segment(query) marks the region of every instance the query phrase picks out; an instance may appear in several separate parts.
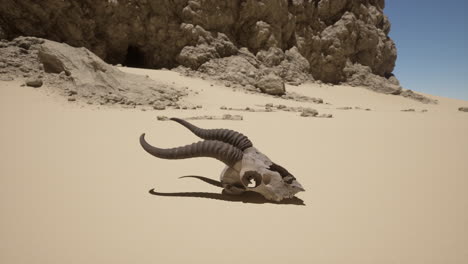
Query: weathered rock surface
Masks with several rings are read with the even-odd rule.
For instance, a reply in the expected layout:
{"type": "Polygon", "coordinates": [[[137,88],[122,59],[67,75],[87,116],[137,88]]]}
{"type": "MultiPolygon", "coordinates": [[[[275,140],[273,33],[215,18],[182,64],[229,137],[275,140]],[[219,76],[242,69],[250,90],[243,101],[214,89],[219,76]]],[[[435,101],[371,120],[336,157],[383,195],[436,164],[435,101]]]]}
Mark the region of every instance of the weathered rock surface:
{"type": "Polygon", "coordinates": [[[400,93],[399,94],[399,95],[427,104],[437,104],[438,101],[416,93],[411,90],[407,89],[409,90],[405,90],[400,93]]]}
{"type": "Polygon", "coordinates": [[[62,43],[31,37],[19,37],[10,42],[2,40],[0,50],[0,62],[3,66],[0,70],[0,76],[15,76],[19,78],[23,78],[30,75],[25,81],[26,85],[38,88],[44,84],[57,89],[64,95],[71,96],[69,101],[84,99],[90,104],[118,104],[131,106],[140,105],[153,105],[157,104],[163,107],[173,105],[183,96],[187,94],[184,89],[167,84],[154,81],[144,76],[126,73],[113,66],[107,64],[94,54],[85,48],[75,48],[62,43]]]}
{"type": "Polygon", "coordinates": [[[372,74],[372,71],[370,67],[355,63],[355,64],[348,63],[344,69],[344,73],[347,78],[347,83],[353,86],[364,86],[381,93],[392,94],[401,94],[402,88],[398,82],[393,76],[389,79],[378,75],[372,74]]]}
{"type": "Polygon", "coordinates": [[[180,65],[193,69],[209,72],[218,67],[218,71],[231,69],[224,78],[239,84],[255,86],[258,78],[273,73],[289,83],[298,84],[312,78],[326,82],[336,83],[349,81],[356,85],[373,85],[376,81],[375,90],[390,93],[398,90],[398,85],[391,80],[387,83],[393,70],[397,54],[393,41],[388,37],[390,22],[383,13],[384,0],[270,0],[266,1],[248,0],[109,0],[105,1],[75,0],[66,1],[50,0],[37,1],[29,0],[3,0],[0,6],[0,38],[12,38],[22,35],[42,37],[79,47],[84,46],[109,63],[152,68],[172,68],[180,65]],[[366,68],[365,75],[382,77],[373,82],[371,77],[362,77],[360,73],[347,69],[347,65],[360,65],[366,68]],[[240,69],[234,65],[242,65],[244,72],[239,74],[228,74],[240,69]]]}
{"type": "MultiPolygon", "coordinates": [[[[294,47],[284,53],[279,48],[271,48],[267,51],[259,51],[256,57],[245,47],[238,50],[236,55],[221,58],[217,58],[210,60],[203,64],[197,69],[199,73],[207,75],[215,79],[226,81],[230,84],[237,84],[246,87],[258,87],[261,92],[269,93],[275,95],[280,95],[285,93],[283,87],[285,82],[292,85],[298,85],[308,80],[313,80],[309,72],[309,63],[294,47]],[[276,85],[280,88],[270,89],[262,88],[265,84],[265,79],[273,79],[277,80],[276,85]]],[[[176,69],[185,75],[193,75],[182,68],[176,69]]]]}

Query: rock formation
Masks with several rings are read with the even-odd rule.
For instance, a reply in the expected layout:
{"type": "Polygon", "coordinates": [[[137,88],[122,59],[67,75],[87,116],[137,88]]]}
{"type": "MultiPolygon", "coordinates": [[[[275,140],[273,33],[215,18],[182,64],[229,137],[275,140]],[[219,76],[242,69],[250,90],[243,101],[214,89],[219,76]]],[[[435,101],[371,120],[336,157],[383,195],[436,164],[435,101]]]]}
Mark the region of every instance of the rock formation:
{"type": "Polygon", "coordinates": [[[33,87],[41,87],[43,83],[69,96],[68,101],[76,101],[77,98],[85,101],[90,104],[119,104],[131,107],[137,105],[149,105],[176,106],[178,99],[188,93],[184,89],[171,85],[154,81],[144,76],[125,73],[113,66],[109,65],[85,48],[75,48],[66,44],[32,37],[19,37],[10,42],[4,40],[0,40],[0,75],[2,80],[25,79],[25,85],[33,87]]]}
{"type": "MultiPolygon", "coordinates": [[[[331,83],[350,82],[354,85],[363,85],[380,92],[398,94],[402,90],[392,73],[397,55],[394,42],[388,37],[390,22],[383,12],[385,0],[166,0],[112,0],[102,1],[80,0],[45,0],[41,1],[27,0],[3,0],[0,6],[0,37],[11,39],[19,35],[35,36],[68,43],[73,46],[87,48],[109,63],[152,68],[172,68],[180,66],[215,75],[221,79],[244,85],[255,86],[262,79],[273,74],[292,84],[299,84],[310,79],[331,83]]],[[[277,86],[273,89],[258,87],[266,92],[281,93],[277,86]]]]}

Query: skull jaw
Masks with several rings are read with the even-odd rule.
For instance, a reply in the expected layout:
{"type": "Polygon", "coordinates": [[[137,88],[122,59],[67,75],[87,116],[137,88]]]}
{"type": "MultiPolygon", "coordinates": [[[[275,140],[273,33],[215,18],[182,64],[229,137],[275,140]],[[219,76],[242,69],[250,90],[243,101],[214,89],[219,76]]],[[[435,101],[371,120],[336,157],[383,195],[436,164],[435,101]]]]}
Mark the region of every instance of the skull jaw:
{"type": "Polygon", "coordinates": [[[224,189],[223,189],[225,193],[232,195],[240,195],[248,191],[257,193],[261,195],[266,199],[272,201],[279,202],[284,199],[287,198],[291,198],[295,195],[288,196],[284,196],[278,195],[273,192],[264,190],[265,189],[251,188],[243,188],[239,186],[236,186],[227,184],[223,184],[224,189]]]}
{"type": "Polygon", "coordinates": [[[265,197],[268,200],[279,202],[285,199],[293,198],[296,193],[286,186],[277,186],[265,185],[263,184],[255,188],[246,188],[250,191],[258,193],[265,197]]]}

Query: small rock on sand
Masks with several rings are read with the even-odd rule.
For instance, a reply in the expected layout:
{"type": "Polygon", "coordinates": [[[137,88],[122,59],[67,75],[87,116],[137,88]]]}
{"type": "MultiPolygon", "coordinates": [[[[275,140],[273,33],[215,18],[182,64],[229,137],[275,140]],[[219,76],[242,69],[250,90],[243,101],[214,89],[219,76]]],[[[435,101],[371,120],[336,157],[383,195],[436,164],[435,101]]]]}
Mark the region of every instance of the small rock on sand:
{"type": "Polygon", "coordinates": [[[239,120],[239,121],[243,120],[243,116],[239,115],[224,114],[222,117],[223,120],[239,120]]]}
{"type": "Polygon", "coordinates": [[[317,117],[322,118],[331,118],[334,116],[331,114],[320,114],[322,115],[318,115],[317,117]]]}
{"type": "Polygon", "coordinates": [[[170,119],[166,116],[157,116],[157,120],[160,121],[167,121],[170,119]]]}
{"type": "Polygon", "coordinates": [[[279,109],[285,109],[288,107],[285,105],[281,105],[281,104],[276,107],[279,109]]]}
{"type": "Polygon", "coordinates": [[[459,107],[458,110],[464,112],[468,112],[468,107],[459,107]]]}
{"type": "Polygon", "coordinates": [[[413,108],[409,109],[405,109],[401,110],[403,112],[415,112],[415,109],[411,109],[413,108]]]}
{"type": "Polygon", "coordinates": [[[15,79],[11,76],[0,76],[0,81],[12,81],[15,79]]]}
{"type": "Polygon", "coordinates": [[[301,113],[300,116],[305,117],[314,117],[318,115],[318,114],[317,110],[310,108],[304,108],[301,113]]]}
{"type": "Polygon", "coordinates": [[[153,109],[158,110],[165,110],[166,108],[166,106],[160,103],[156,103],[153,105],[153,109]]]}
{"type": "Polygon", "coordinates": [[[69,90],[68,93],[69,96],[72,96],[77,94],[77,91],[73,90],[69,90]]]}
{"type": "Polygon", "coordinates": [[[39,78],[31,78],[27,80],[26,81],[26,85],[32,87],[36,87],[34,88],[41,87],[43,85],[43,81],[39,78]]]}

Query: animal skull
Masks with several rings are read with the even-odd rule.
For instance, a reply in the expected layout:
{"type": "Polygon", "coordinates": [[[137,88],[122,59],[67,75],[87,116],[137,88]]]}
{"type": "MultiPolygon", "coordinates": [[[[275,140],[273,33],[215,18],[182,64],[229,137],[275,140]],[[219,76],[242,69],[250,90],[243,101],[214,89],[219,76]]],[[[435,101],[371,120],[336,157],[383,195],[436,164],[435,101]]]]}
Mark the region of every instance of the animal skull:
{"type": "Polygon", "coordinates": [[[230,194],[240,194],[247,191],[257,192],[269,200],[280,201],[285,198],[291,198],[297,193],[301,191],[305,191],[299,182],[287,170],[271,161],[267,156],[258,151],[247,137],[240,133],[226,129],[201,129],[184,120],[176,118],[171,118],[171,120],[176,121],[187,128],[196,135],[205,140],[185,146],[171,149],[162,149],[152,146],[145,141],[144,134],[140,135],[140,144],[147,152],[159,158],[172,159],[180,159],[196,157],[213,157],[223,162],[227,165],[221,174],[221,182],[225,191],[230,194]]]}

